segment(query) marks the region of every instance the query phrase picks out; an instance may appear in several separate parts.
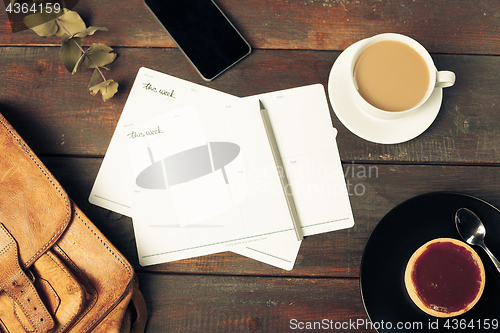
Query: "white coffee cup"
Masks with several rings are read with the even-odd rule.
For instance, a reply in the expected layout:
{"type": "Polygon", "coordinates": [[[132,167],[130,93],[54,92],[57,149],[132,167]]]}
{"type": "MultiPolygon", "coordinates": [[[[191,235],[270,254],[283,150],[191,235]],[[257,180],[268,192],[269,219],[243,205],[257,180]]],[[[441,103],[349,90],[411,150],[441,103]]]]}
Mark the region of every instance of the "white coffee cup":
{"type": "Polygon", "coordinates": [[[357,105],[365,112],[375,117],[383,119],[395,119],[403,117],[417,110],[429,99],[435,88],[443,88],[452,86],[455,82],[455,74],[450,71],[440,71],[438,72],[430,55],[422,45],[413,39],[404,35],[392,33],[384,33],[362,40],[358,48],[351,59],[350,68],[349,84],[352,92],[352,96],[357,105]],[[417,52],[424,59],[428,71],[430,80],[424,96],[418,103],[409,109],[397,111],[389,111],[381,109],[367,102],[358,91],[358,86],[354,74],[356,64],[359,57],[367,47],[381,41],[396,41],[401,42],[407,45],[417,52]]]}

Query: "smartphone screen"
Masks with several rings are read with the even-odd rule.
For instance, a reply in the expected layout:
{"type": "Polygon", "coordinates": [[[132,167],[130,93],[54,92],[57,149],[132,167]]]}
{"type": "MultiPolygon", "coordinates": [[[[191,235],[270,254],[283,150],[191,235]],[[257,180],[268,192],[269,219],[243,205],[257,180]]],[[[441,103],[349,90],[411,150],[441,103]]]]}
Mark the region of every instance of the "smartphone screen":
{"type": "Polygon", "coordinates": [[[146,4],[165,28],[177,45],[205,80],[210,81],[252,52],[251,47],[212,0],[145,0],[146,4]]]}

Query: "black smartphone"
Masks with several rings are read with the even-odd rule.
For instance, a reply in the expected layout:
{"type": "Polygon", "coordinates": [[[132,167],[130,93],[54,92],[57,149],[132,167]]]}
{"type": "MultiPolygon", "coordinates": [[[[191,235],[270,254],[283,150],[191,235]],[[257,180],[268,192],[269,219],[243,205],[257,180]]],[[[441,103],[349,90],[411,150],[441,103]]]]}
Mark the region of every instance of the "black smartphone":
{"type": "Polygon", "coordinates": [[[161,23],[180,49],[204,79],[210,81],[251,53],[251,47],[215,3],[211,0],[145,0],[146,4],[161,23]]]}

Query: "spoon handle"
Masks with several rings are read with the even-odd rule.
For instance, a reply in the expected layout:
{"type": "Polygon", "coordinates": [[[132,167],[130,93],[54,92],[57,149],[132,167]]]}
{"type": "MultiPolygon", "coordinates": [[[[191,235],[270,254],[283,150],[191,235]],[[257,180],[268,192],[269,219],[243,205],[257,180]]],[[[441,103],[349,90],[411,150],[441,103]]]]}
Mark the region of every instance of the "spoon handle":
{"type": "Polygon", "coordinates": [[[483,246],[483,248],[493,262],[499,272],[500,272],[500,261],[496,259],[496,258],[490,251],[486,246],[483,246]]]}

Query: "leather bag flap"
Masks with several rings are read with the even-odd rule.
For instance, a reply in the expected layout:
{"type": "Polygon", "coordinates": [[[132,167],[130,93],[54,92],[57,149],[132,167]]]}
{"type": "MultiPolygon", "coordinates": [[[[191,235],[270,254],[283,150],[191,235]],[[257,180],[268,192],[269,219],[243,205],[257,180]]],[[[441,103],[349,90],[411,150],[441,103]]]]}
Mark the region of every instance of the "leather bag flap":
{"type": "Polygon", "coordinates": [[[61,186],[46,169],[38,158],[1,114],[0,117],[0,221],[17,242],[19,249],[19,262],[22,267],[27,268],[49,248],[57,241],[69,223],[71,216],[71,207],[69,198],[61,186]]]}

